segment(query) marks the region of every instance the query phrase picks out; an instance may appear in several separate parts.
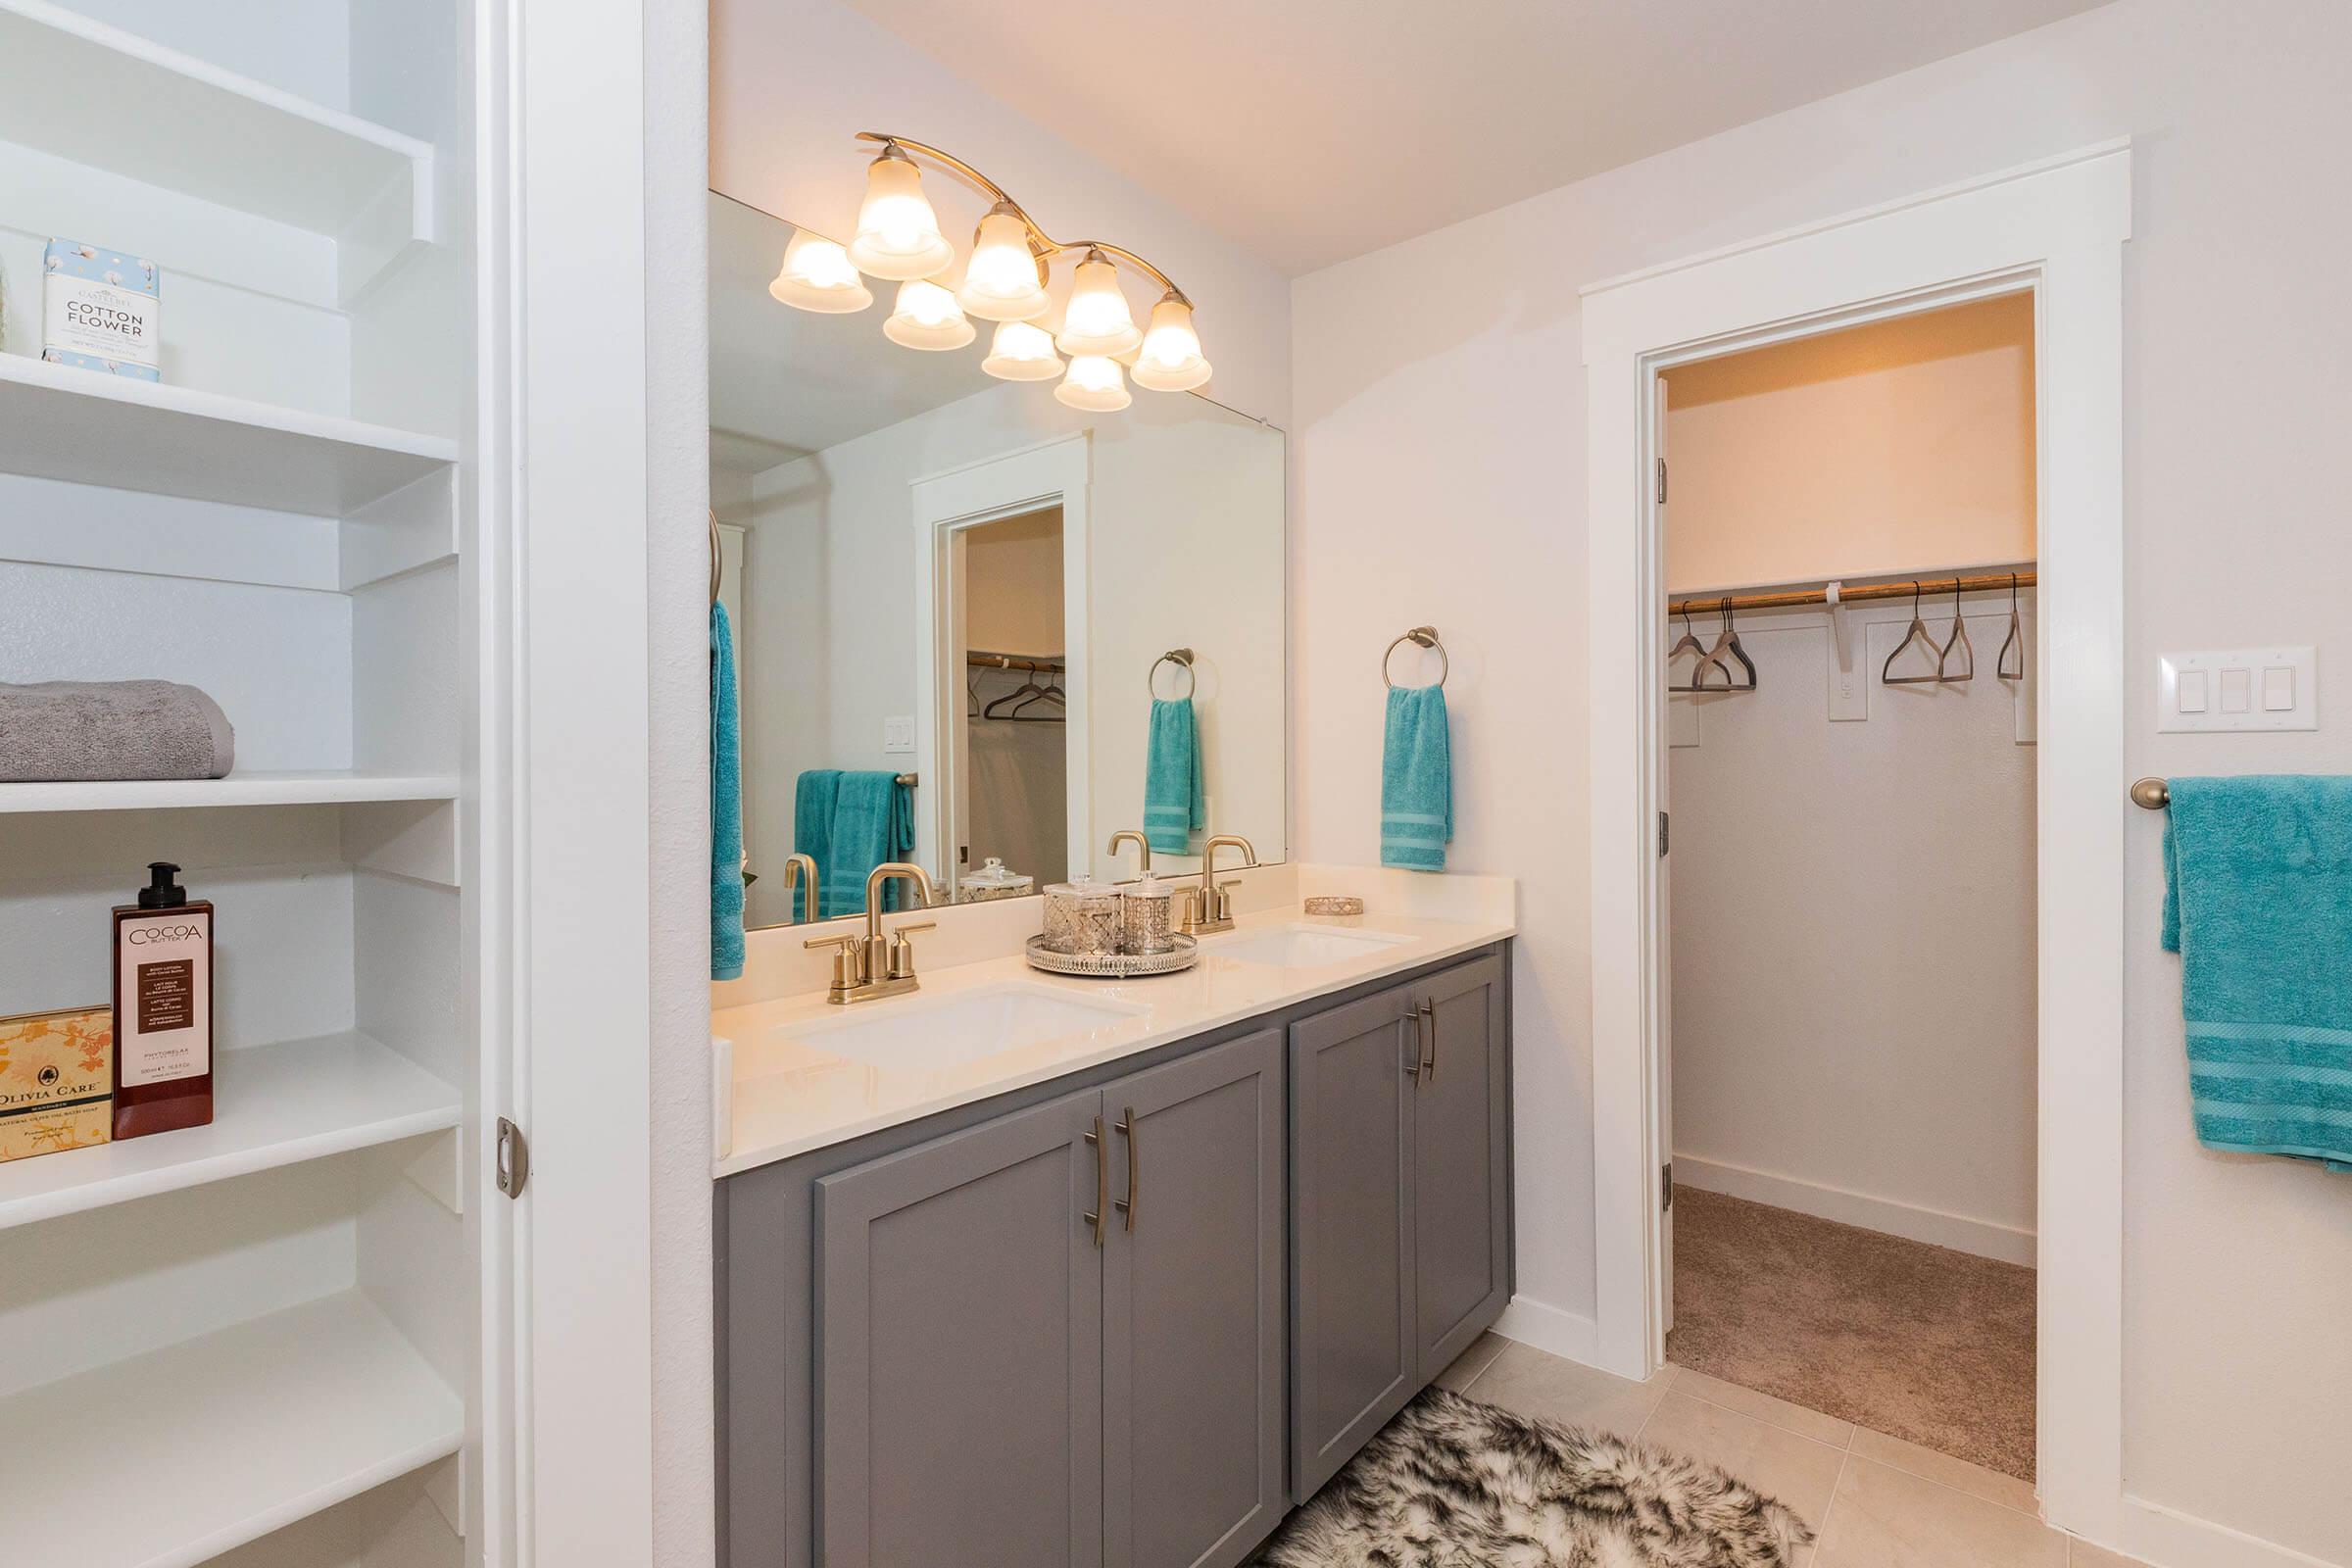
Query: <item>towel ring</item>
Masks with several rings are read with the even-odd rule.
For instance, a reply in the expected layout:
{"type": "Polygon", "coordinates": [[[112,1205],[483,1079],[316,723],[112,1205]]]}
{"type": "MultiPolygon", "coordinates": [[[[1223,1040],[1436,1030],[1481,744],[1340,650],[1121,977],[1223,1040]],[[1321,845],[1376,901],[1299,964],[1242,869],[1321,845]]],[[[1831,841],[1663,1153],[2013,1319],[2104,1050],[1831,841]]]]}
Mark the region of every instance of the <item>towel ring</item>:
{"type": "Polygon", "coordinates": [[[1187,688],[1180,698],[1173,698],[1168,700],[1189,700],[1197,689],[1197,676],[1194,666],[1194,650],[1187,648],[1180,648],[1164,653],[1151,667],[1147,677],[1148,689],[1157,701],[1156,672],[1161,665],[1173,662],[1183,670],[1187,679],[1187,688]]]}
{"type": "Polygon", "coordinates": [[[1392,642],[1384,653],[1382,663],[1383,682],[1391,689],[1396,689],[1396,684],[1389,674],[1389,662],[1397,648],[1409,641],[1424,649],[1433,649],[1439,653],[1441,660],[1441,673],[1434,684],[1443,688],[1449,673],[1449,658],[1435,628],[1430,625],[1410,629],[1392,642]]]}

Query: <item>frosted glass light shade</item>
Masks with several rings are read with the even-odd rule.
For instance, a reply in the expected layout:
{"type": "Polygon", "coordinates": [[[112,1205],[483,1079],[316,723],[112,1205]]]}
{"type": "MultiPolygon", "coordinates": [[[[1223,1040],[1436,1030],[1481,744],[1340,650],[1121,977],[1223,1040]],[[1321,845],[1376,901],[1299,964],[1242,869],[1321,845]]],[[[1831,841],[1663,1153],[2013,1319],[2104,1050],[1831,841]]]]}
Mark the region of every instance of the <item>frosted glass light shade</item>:
{"type": "Polygon", "coordinates": [[[982,369],[992,376],[1012,381],[1032,381],[1054,378],[1062,373],[1064,364],[1055,352],[1052,336],[1040,326],[1026,321],[1005,321],[996,326],[988,358],[983,361],[982,369]]]}
{"type": "Polygon", "coordinates": [[[785,250],[778,273],[768,286],[770,296],[784,304],[818,313],[839,314],[860,311],[872,305],[873,298],[841,244],[796,228],[785,250]]]}
{"type": "Polygon", "coordinates": [[[915,279],[902,282],[892,316],[885,321],[884,332],[893,341],[908,348],[930,351],[957,350],[975,340],[976,330],[962,313],[952,293],[937,282],[915,279]]]}
{"type": "Polygon", "coordinates": [[[1192,320],[1192,307],[1172,292],[1155,304],[1132,373],[1135,384],[1155,391],[1189,391],[1208,382],[1212,368],[1203,357],[1192,320]]]}
{"type": "Polygon", "coordinates": [[[1000,203],[979,223],[964,282],[957,292],[958,302],[969,315],[993,321],[1025,321],[1044,314],[1050,306],[1043,267],[1030,249],[1027,225],[1009,204],[1000,203]]]}
{"type": "Polygon", "coordinates": [[[1118,363],[1104,356],[1085,355],[1070,359],[1067,374],[1054,391],[1055,398],[1066,406],[1090,412],[1115,412],[1129,406],[1132,399],[1124,384],[1124,377],[1118,363]]]}
{"type": "Polygon", "coordinates": [[[899,281],[930,277],[954,262],[954,249],[941,232],[937,218],[922,189],[919,171],[910,159],[893,149],[869,164],[867,189],[858,218],[857,234],[848,248],[849,260],[860,270],[878,278],[899,281]]]}
{"type": "Polygon", "coordinates": [[[1066,355],[1090,357],[1109,357],[1133,353],[1142,343],[1142,333],[1135,326],[1129,305],[1120,287],[1114,266],[1100,250],[1091,250],[1075,270],[1074,288],[1065,309],[1063,326],[1055,341],[1066,355]]]}

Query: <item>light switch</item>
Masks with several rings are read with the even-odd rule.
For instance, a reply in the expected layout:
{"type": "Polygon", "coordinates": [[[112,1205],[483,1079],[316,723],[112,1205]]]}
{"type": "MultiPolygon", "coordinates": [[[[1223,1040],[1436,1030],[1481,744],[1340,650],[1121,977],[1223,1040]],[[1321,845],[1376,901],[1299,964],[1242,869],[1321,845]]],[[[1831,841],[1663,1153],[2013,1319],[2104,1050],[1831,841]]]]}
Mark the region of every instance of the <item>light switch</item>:
{"type": "Polygon", "coordinates": [[[908,753],[914,750],[914,719],[910,716],[886,716],[883,725],[883,752],[888,753],[908,753]]]}
{"type": "Polygon", "coordinates": [[[2165,654],[2159,662],[2158,728],[2164,731],[2274,731],[2318,729],[2316,651],[2310,646],[2274,646],[2254,649],[2165,654]]]}

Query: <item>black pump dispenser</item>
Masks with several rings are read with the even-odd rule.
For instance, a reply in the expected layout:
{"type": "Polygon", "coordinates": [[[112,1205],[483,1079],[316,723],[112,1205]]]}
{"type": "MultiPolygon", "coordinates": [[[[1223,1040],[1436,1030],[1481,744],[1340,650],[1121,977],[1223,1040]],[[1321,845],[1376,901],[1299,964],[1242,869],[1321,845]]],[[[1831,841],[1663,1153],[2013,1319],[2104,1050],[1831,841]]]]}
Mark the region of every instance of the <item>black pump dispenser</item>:
{"type": "Polygon", "coordinates": [[[151,884],[137,893],[137,906],[143,909],[179,907],[187,904],[186,889],[174,880],[181,867],[170,862],[156,861],[149,864],[151,884]]]}

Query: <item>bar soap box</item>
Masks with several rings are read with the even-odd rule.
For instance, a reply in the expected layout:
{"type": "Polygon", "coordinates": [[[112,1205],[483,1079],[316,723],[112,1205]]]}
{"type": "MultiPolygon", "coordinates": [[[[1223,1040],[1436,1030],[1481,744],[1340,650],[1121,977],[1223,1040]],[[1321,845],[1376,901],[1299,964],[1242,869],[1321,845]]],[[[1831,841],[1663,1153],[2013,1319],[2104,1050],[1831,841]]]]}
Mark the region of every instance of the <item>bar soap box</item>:
{"type": "Polygon", "coordinates": [[[0,1162],[109,1143],[111,1138],[114,1062],[112,1008],[100,1006],[0,1018],[0,1162]]]}
{"type": "Polygon", "coordinates": [[[74,241],[52,238],[44,255],[44,361],[152,382],[160,381],[160,275],[155,263],[74,241]]]}

